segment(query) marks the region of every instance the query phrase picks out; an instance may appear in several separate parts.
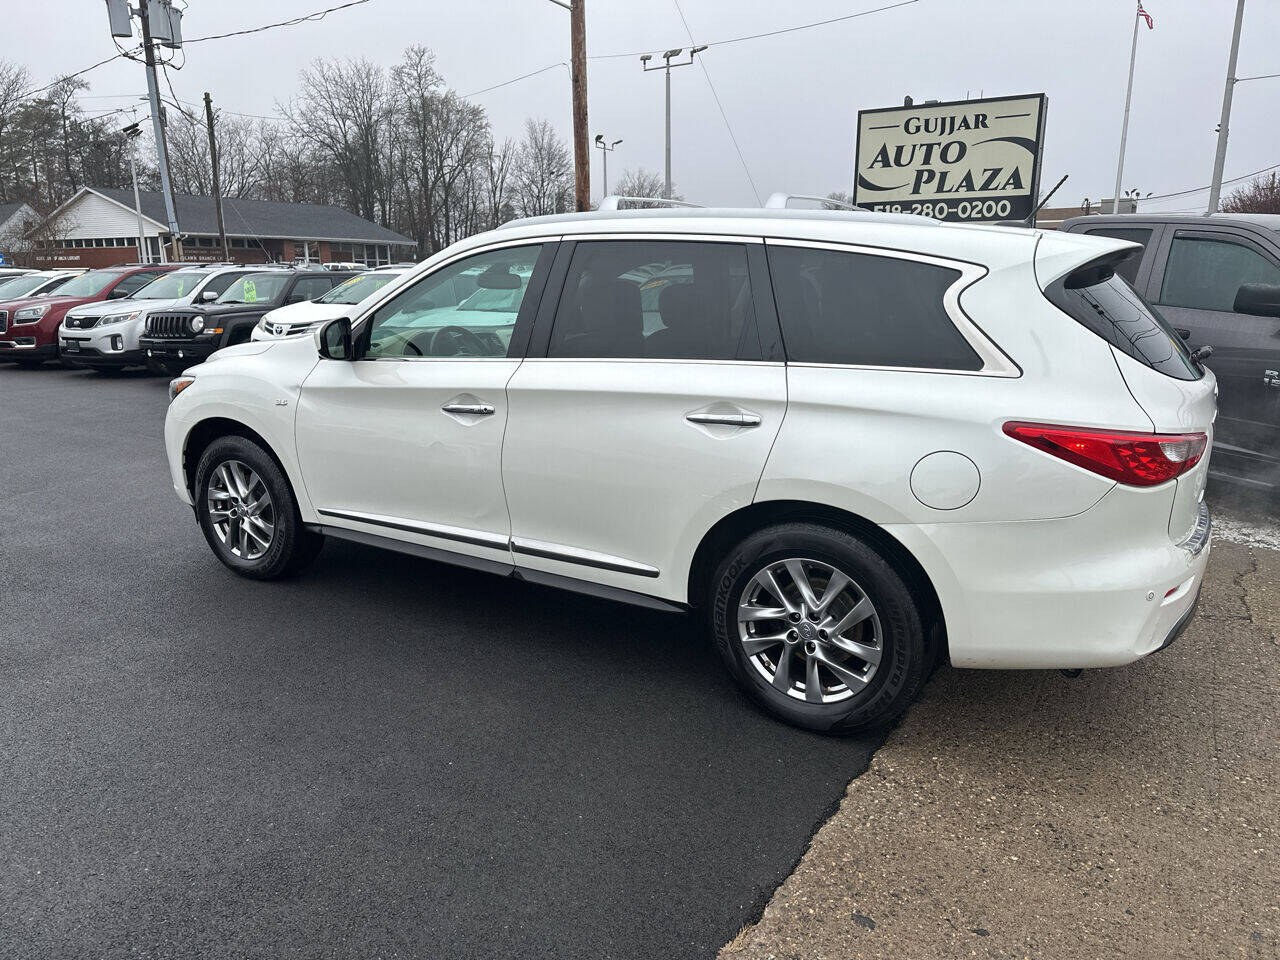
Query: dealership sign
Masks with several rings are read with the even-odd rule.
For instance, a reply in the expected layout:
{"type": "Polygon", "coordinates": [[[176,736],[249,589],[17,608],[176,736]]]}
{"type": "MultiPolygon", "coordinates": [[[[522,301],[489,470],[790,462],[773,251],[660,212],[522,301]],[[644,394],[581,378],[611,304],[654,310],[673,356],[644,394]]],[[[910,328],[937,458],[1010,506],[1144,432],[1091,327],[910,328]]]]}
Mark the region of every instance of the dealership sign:
{"type": "Polygon", "coordinates": [[[1046,101],[1044,94],[993,98],[860,111],[857,137],[854,204],[872,211],[910,213],[954,221],[1024,220],[1032,213],[1037,198],[1046,101]]]}

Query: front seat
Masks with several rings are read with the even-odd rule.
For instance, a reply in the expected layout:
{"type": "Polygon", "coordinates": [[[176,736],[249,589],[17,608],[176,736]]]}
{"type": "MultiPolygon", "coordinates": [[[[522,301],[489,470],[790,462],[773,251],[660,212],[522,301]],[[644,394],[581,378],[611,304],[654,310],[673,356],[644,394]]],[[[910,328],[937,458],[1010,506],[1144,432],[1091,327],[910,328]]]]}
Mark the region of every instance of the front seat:
{"type": "Polygon", "coordinates": [[[668,359],[700,359],[713,357],[710,351],[710,318],[700,304],[696,288],[693,284],[682,283],[666,286],[659,295],[658,308],[665,328],[654,332],[646,340],[646,352],[649,357],[668,359]]]}
{"type": "Polygon", "coordinates": [[[634,283],[618,279],[593,279],[581,289],[579,294],[580,328],[583,332],[567,335],[553,355],[565,357],[615,357],[634,358],[643,356],[644,340],[640,290],[634,283]]]}

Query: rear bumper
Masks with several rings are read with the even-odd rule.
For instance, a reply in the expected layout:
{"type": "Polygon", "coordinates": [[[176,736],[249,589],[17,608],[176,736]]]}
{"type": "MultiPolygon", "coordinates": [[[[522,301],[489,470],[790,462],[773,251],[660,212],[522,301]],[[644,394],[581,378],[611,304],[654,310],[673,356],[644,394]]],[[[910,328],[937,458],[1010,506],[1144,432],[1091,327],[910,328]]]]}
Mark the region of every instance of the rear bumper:
{"type": "Polygon", "coordinates": [[[1209,558],[1211,530],[1207,508],[1201,505],[1199,522],[1182,542],[1171,541],[1167,532],[1174,485],[1150,489],[1116,487],[1086,513],[1061,519],[1002,523],[946,523],[886,528],[903,542],[923,564],[938,593],[946,622],[951,662],[957,667],[1022,669],[1107,667],[1127,664],[1169,645],[1190,620],[1209,558]]]}

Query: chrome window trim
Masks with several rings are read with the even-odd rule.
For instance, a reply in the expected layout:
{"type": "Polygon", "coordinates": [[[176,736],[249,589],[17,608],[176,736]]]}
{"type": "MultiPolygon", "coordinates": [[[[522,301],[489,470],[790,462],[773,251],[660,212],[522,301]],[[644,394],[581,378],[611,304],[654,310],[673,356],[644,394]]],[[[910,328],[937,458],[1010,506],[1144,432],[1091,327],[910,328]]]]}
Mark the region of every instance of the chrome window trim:
{"type": "Polygon", "coordinates": [[[712,365],[781,367],[785,361],[720,359],[672,358],[629,358],[607,357],[602,358],[584,357],[525,357],[524,363],[586,363],[669,364],[712,365]]]}
{"type": "Polygon", "coordinates": [[[559,239],[583,243],[598,241],[628,241],[645,240],[699,242],[745,243],[764,244],[765,238],[761,235],[751,235],[696,232],[663,232],[648,230],[611,230],[606,232],[576,233],[566,233],[559,239]]]}
{"type": "Polygon", "coordinates": [[[1009,378],[1019,378],[1023,372],[964,311],[959,302],[961,294],[989,273],[989,268],[975,263],[897,249],[848,243],[769,237],[766,245],[828,250],[839,252],[907,260],[959,271],[961,275],[946,291],[943,298],[944,311],[957,330],[983,362],[982,368],[976,371],[939,368],[832,363],[805,361],[788,361],[789,366],[887,371],[1009,378]]]}

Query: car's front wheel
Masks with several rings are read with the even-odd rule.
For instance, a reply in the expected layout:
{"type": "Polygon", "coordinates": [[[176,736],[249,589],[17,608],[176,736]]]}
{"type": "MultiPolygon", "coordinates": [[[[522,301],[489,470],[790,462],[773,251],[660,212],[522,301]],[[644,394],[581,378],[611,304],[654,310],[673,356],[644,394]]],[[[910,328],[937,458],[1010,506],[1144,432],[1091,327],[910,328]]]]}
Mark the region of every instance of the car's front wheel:
{"type": "Polygon", "coordinates": [[[716,644],[731,673],[754,700],[787,722],[813,730],[847,735],[884,726],[898,717],[918,695],[930,663],[921,611],[899,573],[871,545],[844,531],[809,523],[788,523],[761,530],[742,541],[725,557],[711,585],[711,617],[716,644]]]}
{"type": "Polygon", "coordinates": [[[259,444],[239,435],[219,437],[205,450],[197,465],[195,488],[196,512],[203,534],[216,555],[227,567],[244,576],[257,579],[274,579],[290,575],[311,564],[323,545],[323,536],[307,529],[303,524],[289,482],[274,459],[259,444]]]}

